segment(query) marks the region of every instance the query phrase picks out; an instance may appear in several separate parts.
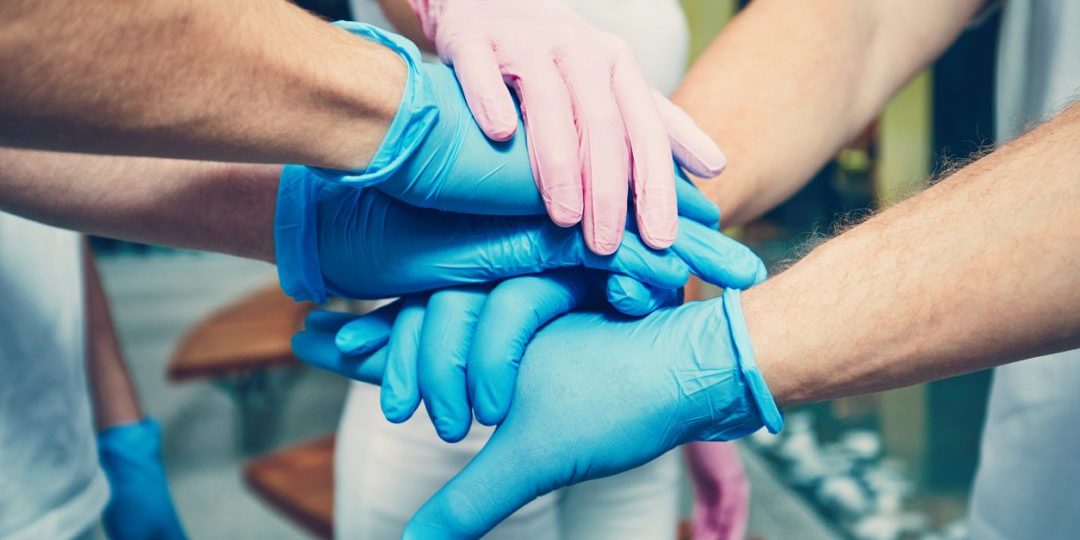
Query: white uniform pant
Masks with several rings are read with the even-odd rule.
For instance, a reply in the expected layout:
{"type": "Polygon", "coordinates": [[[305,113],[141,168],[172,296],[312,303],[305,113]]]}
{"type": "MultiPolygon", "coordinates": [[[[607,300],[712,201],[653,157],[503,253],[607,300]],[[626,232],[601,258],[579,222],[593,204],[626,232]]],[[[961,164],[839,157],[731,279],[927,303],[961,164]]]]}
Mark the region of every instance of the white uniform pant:
{"type": "MultiPolygon", "coordinates": [[[[397,540],[414,512],[469,461],[488,439],[494,429],[474,423],[467,437],[459,443],[449,444],[439,439],[423,406],[405,424],[393,425],[382,416],[379,405],[379,388],[354,382],[339,427],[335,460],[335,530],[338,538],[364,540],[397,540]]],[[[667,540],[675,537],[679,511],[679,488],[682,468],[679,452],[671,452],[644,466],[616,476],[571,486],[537,499],[507,519],[484,538],[495,540],[511,539],[548,540],[667,540]]]]}

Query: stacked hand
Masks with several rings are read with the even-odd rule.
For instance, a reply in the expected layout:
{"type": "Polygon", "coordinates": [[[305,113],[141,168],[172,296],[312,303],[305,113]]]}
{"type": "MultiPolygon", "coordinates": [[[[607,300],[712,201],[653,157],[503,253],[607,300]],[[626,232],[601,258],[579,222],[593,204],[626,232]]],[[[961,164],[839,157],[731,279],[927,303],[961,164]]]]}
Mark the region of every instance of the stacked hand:
{"type": "Polygon", "coordinates": [[[378,186],[382,191],[413,205],[467,213],[509,215],[543,214],[545,205],[552,219],[563,227],[582,221],[586,245],[597,254],[612,254],[618,246],[624,230],[628,180],[633,180],[637,227],[646,246],[663,249],[673,244],[677,234],[675,169],[672,157],[690,172],[701,177],[717,176],[726,162],[723,154],[686,114],[648,87],[627,47],[612,36],[602,34],[555,2],[486,2],[448,0],[436,42],[456,71],[441,65],[421,63],[416,47],[402,38],[356,23],[337,23],[350,31],[377,41],[399,52],[409,66],[409,77],[398,113],[370,166],[363,173],[338,175],[344,182],[378,186]],[[513,136],[522,120],[500,76],[497,65],[509,70],[506,76],[518,90],[526,135],[513,136]],[[508,19],[528,13],[550,15],[551,28],[532,22],[526,26],[502,26],[508,19]],[[565,66],[552,58],[554,43],[580,42],[565,66]],[[496,66],[492,46],[503,55],[496,66]],[[472,21],[473,32],[465,31],[465,21],[472,21]]]}
{"type": "MultiPolygon", "coordinates": [[[[323,301],[329,295],[357,298],[408,297],[359,320],[318,312],[294,344],[302,359],[352,377],[382,384],[382,408],[390,420],[405,421],[423,400],[442,438],[452,442],[465,436],[474,415],[484,424],[502,424],[483,453],[421,511],[409,530],[423,536],[476,537],[534,496],[565,484],[615,473],[643,463],[680,443],[742,436],[766,423],[775,430],[780,420],[748,352],[738,317],[728,319],[738,294],[717,302],[679,309],[680,288],[691,273],[724,287],[745,288],[765,278],[764,265],[746,248],[714,230],[719,213],[672,164],[671,153],[696,175],[715,175],[723,154],[684,117],[660,103],[670,125],[648,130],[655,108],[641,108],[624,76],[615,94],[646,113],[616,126],[571,116],[561,121],[581,120],[579,147],[568,154],[551,150],[562,143],[527,119],[524,133],[503,142],[491,140],[493,115],[474,121],[468,109],[484,91],[463,82],[465,95],[449,67],[421,63],[411,43],[363,25],[345,25],[349,30],[398,50],[410,72],[399,112],[369,167],[363,172],[320,171],[289,165],[281,176],[275,230],[276,255],[283,288],[296,298],[323,301]],[[619,133],[624,147],[597,159],[589,133],[619,133]],[[532,447],[509,462],[521,483],[488,469],[523,445],[532,447]],[[570,190],[564,168],[543,166],[567,155],[580,157],[570,190]],[[611,196],[612,166],[621,159],[626,166],[632,149],[632,172],[621,168],[622,193],[611,196]],[[626,181],[635,180],[636,222],[625,219],[626,181]],[[583,214],[585,234],[555,225],[542,216],[545,205],[557,224],[570,226],[583,214]],[[673,133],[659,160],[652,135],[669,131],[673,133]],[[666,214],[678,206],[678,235],[666,214]],[[461,506],[459,496],[483,498],[461,506]],[[637,322],[615,312],[631,315],[650,315],[637,322]]],[[[511,107],[514,127],[521,121],[511,107]]]]}
{"type": "MultiPolygon", "coordinates": [[[[486,284],[445,289],[426,295],[417,295],[344,326],[336,338],[341,351],[358,357],[388,343],[390,361],[383,378],[382,404],[385,415],[393,423],[407,420],[423,400],[441,438],[453,443],[465,437],[474,414],[482,424],[493,425],[503,421],[512,398],[517,372],[527,343],[539,328],[560,315],[599,301],[589,295],[599,287],[589,285],[598,277],[573,267],[543,274],[509,279],[492,287],[486,284]]],[[[765,277],[760,261],[748,249],[697,223],[686,221],[673,250],[694,267],[694,272],[708,279],[742,289],[765,277]]],[[[678,304],[681,299],[675,290],[640,286],[636,281],[617,276],[608,279],[609,302],[627,314],[647,313],[659,307],[678,304]]]]}
{"type": "MultiPolygon", "coordinates": [[[[606,312],[576,312],[558,318],[538,332],[526,349],[513,398],[504,421],[474,460],[420,509],[406,530],[406,538],[477,538],[515,510],[540,495],[569,484],[614,474],[640,465],[681,444],[701,440],[726,440],[744,436],[764,426],[775,432],[783,422],[754,363],[748,344],[737,291],[728,290],[722,298],[661,309],[639,320],[606,312]]],[[[351,316],[318,311],[309,318],[306,331],[294,337],[294,349],[304,361],[355,379],[380,384],[390,372],[394,351],[386,346],[364,356],[344,355],[334,341],[351,316]]],[[[365,332],[391,334],[390,324],[376,324],[369,318],[365,332]]]]}
{"type": "Polygon", "coordinates": [[[711,282],[727,284],[731,275],[764,276],[764,266],[745,247],[708,228],[682,218],[689,231],[669,250],[655,251],[644,246],[632,231],[614,255],[602,256],[589,252],[577,231],[556,227],[541,216],[525,217],[478,216],[417,208],[396,200],[375,189],[355,187],[322,179],[308,168],[287,165],[280,179],[275,232],[275,250],[282,286],[294,298],[322,301],[330,294],[352,298],[383,298],[455,285],[487,283],[514,276],[565,267],[584,267],[614,272],[626,277],[613,278],[613,296],[648,294],[646,285],[671,291],[682,286],[692,272],[711,282]]]}

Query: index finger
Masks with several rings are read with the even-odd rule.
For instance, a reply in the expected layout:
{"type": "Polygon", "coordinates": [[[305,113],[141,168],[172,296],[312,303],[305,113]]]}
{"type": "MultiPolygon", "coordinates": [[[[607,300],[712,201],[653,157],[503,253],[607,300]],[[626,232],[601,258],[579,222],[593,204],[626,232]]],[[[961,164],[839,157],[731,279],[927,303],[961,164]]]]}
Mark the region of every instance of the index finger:
{"type": "Polygon", "coordinates": [[[613,74],[613,91],[625,125],[630,148],[632,182],[639,233],[643,241],[652,248],[661,249],[669,247],[673,244],[678,233],[678,227],[673,160],[666,129],[652,96],[652,91],[631,52],[623,51],[617,59],[613,74]]]}

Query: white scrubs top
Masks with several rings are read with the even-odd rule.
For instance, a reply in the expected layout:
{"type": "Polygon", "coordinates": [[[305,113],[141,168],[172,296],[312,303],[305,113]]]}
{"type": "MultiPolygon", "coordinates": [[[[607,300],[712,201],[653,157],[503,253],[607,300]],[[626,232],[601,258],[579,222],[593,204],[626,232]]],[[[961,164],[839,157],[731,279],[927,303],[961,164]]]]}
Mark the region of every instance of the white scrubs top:
{"type": "Polygon", "coordinates": [[[0,538],[7,540],[71,539],[95,523],[109,498],[108,484],[98,464],[85,371],[85,309],[80,240],[79,235],[35,223],[0,212],[0,538]]]}
{"type": "MultiPolygon", "coordinates": [[[[969,520],[970,538],[996,540],[1027,538],[1045,540],[1080,538],[1080,349],[1002,366],[995,371],[981,450],[981,456],[970,505],[969,520]]],[[[1011,0],[1006,3],[999,50],[997,90],[997,129],[999,142],[1009,141],[1059,112],[1080,97],[1080,2],[1073,0],[1011,0]]]]}

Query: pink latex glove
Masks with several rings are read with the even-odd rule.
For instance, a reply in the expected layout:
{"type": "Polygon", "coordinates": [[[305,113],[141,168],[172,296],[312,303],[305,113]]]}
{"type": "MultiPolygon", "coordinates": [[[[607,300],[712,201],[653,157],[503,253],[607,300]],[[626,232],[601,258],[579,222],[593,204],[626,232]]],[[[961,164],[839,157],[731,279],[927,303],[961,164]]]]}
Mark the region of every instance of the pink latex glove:
{"type": "Polygon", "coordinates": [[[730,442],[695,442],[684,446],[695,492],[692,520],[692,540],[728,540],[745,538],[749,513],[750,486],[735,448],[730,442]]]}
{"type": "Polygon", "coordinates": [[[619,246],[625,225],[628,181],[632,181],[639,234],[646,244],[657,249],[670,247],[677,236],[677,217],[672,156],[691,173],[706,178],[717,176],[727,163],[724,155],[710,138],[684,112],[649,86],[630,48],[622,39],[598,29],[556,0],[408,0],[443,61],[453,66],[468,104],[480,128],[492,140],[508,140],[515,132],[518,119],[508,84],[518,96],[525,125],[533,173],[552,221],[564,227],[582,222],[586,243],[596,254],[612,254],[619,246]]]}

